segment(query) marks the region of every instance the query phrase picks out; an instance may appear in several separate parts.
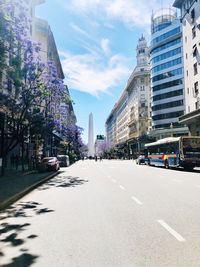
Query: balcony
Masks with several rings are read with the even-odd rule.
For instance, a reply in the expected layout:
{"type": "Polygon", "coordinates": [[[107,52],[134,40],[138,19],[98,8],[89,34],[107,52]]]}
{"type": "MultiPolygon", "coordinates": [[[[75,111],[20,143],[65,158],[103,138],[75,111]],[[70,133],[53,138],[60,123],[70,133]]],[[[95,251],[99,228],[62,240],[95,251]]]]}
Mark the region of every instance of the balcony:
{"type": "Polygon", "coordinates": [[[128,124],[128,126],[129,128],[133,126],[133,125],[137,123],[136,119],[134,118],[135,119],[131,119],[128,124]]]}

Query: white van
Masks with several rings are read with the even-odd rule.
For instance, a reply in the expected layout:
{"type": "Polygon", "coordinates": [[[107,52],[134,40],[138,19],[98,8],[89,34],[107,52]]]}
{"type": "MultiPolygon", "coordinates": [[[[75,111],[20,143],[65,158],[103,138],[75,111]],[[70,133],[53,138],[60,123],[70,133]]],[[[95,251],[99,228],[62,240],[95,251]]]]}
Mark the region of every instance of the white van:
{"type": "Polygon", "coordinates": [[[57,155],[57,158],[60,164],[60,167],[68,167],[70,164],[69,160],[69,156],[67,155],[57,155]]]}

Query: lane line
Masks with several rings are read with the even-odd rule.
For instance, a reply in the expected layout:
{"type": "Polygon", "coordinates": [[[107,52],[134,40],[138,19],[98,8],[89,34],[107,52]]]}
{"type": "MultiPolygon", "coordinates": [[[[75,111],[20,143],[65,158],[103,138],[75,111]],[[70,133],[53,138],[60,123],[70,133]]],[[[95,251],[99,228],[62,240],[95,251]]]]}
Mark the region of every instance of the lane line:
{"type": "Polygon", "coordinates": [[[111,180],[113,181],[111,182],[116,183],[116,180],[114,179],[111,180]]]}
{"type": "Polygon", "coordinates": [[[166,223],[162,220],[157,220],[158,224],[159,223],[172,235],[180,242],[185,242],[186,240],[178,233],[173,229],[166,223]]]}
{"type": "Polygon", "coordinates": [[[125,190],[125,188],[121,185],[118,186],[123,190],[125,190]]]}
{"type": "Polygon", "coordinates": [[[132,196],[132,198],[131,196],[132,200],[134,200],[137,204],[142,205],[143,205],[141,201],[136,198],[137,197],[132,196]]]}

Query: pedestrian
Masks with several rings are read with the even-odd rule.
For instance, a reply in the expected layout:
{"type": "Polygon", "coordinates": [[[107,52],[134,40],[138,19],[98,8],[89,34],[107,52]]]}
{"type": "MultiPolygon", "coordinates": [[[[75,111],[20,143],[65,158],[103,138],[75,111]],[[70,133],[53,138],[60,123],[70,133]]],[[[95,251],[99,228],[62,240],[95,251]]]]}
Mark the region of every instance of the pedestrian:
{"type": "Polygon", "coordinates": [[[97,156],[95,156],[95,160],[97,163],[97,156]]]}
{"type": "Polygon", "coordinates": [[[100,161],[102,161],[102,156],[100,156],[100,161]]]}

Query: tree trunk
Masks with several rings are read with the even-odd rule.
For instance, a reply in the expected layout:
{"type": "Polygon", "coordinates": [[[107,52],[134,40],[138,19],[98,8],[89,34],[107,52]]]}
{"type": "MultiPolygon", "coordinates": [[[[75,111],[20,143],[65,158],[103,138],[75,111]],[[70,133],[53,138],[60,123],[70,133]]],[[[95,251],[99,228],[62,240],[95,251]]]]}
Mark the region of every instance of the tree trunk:
{"type": "Polygon", "coordinates": [[[22,140],[22,158],[21,159],[22,163],[21,161],[22,165],[22,171],[23,173],[25,169],[24,166],[24,140],[22,140]]]}
{"type": "Polygon", "coordinates": [[[4,140],[5,142],[4,137],[4,119],[3,121],[1,131],[1,152],[0,157],[2,160],[1,172],[1,176],[4,176],[5,170],[5,162],[4,147],[4,140]]]}

